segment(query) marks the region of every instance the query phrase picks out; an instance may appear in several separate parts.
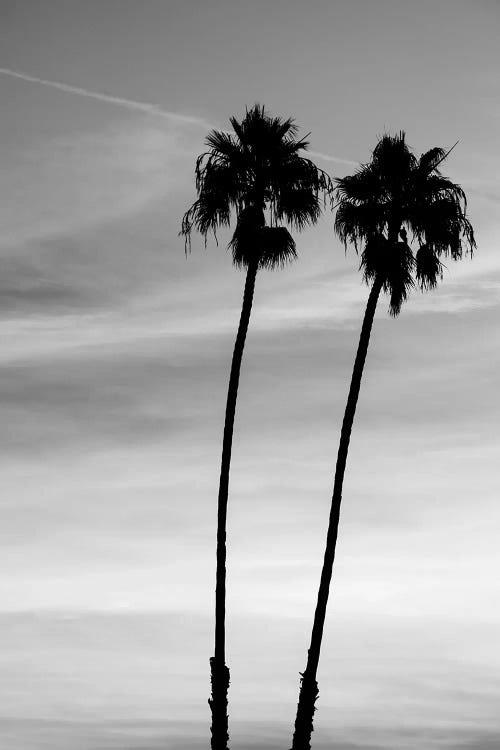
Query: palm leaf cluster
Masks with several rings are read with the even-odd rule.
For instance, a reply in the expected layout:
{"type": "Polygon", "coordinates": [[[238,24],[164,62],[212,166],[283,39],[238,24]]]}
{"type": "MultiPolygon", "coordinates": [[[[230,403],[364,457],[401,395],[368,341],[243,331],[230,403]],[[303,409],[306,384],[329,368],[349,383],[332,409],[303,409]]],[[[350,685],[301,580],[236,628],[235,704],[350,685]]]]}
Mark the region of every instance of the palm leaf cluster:
{"type": "Polygon", "coordinates": [[[375,148],[370,162],[363,165],[352,175],[336,180],[337,213],[335,219],[335,231],[345,245],[352,243],[357,251],[362,247],[360,267],[367,283],[372,283],[376,277],[382,277],[384,290],[390,297],[389,309],[392,315],[398,315],[402,305],[415,285],[424,290],[435,287],[442,274],[443,266],[441,258],[449,256],[454,260],[460,259],[464,252],[472,251],[475,245],[472,227],[466,215],[466,197],[462,188],[442,175],[438,167],[448,154],[441,148],[434,148],[426,152],[418,159],[407,146],[404,131],[395,136],[384,135],[375,148]]]}
{"type": "Polygon", "coordinates": [[[305,138],[297,139],[298,128],[292,120],[269,116],[262,105],[255,104],[240,123],[234,116],[230,120],[234,133],[214,130],[207,137],[206,144],[210,149],[198,157],[195,169],[197,199],[184,217],[181,232],[186,238],[186,249],[190,247],[191,232],[194,228],[206,238],[210,232],[216,237],[219,227],[229,227],[232,217],[236,216],[236,227],[229,245],[235,265],[246,267],[255,262],[259,268],[275,269],[296,258],[295,242],[289,230],[282,223],[289,225],[292,230],[301,230],[317,221],[321,213],[324,196],[333,189],[330,177],[302,154],[309,145],[305,138]]]}

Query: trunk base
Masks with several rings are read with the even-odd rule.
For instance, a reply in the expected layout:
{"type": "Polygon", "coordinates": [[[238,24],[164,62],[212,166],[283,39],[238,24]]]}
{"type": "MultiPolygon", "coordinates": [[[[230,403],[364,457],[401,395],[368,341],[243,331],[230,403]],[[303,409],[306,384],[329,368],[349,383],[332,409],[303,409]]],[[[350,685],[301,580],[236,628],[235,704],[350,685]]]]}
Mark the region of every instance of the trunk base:
{"type": "Polygon", "coordinates": [[[311,737],[313,730],[313,719],[316,709],[315,704],[319,694],[317,681],[308,677],[307,672],[301,673],[299,698],[292,746],[291,750],[311,750],[311,737]]]}
{"type": "Polygon", "coordinates": [[[211,697],[208,701],[212,713],[211,736],[211,750],[228,750],[229,737],[228,730],[228,717],[227,713],[228,699],[228,690],[230,682],[230,673],[228,668],[225,663],[217,663],[215,657],[210,657],[211,679],[211,686],[212,692],[211,697]]]}

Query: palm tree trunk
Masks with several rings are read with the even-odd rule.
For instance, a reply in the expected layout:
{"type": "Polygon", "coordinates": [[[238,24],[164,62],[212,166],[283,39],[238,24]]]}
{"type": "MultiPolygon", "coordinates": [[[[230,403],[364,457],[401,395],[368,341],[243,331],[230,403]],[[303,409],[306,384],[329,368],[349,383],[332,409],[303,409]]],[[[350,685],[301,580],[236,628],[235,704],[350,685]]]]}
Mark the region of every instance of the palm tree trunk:
{"type": "Polygon", "coordinates": [[[229,670],[225,663],[225,604],[226,582],[226,527],[229,477],[233,431],[240,371],[244,347],[252,306],[258,264],[253,264],[248,267],[245,285],[240,320],[233,353],[226,405],[218,500],[215,612],[215,648],[214,655],[210,660],[212,693],[209,702],[212,716],[211,735],[211,750],[227,750],[229,738],[228,732],[227,697],[230,677],[229,670]]]}
{"type": "Polygon", "coordinates": [[[301,675],[301,683],[293,739],[292,750],[310,750],[311,735],[313,730],[313,718],[315,710],[315,702],[319,694],[316,678],[333,566],[338,532],[343,482],[350,439],[367,351],[375,312],[382,285],[382,279],[377,277],[370,292],[361,330],[341,432],[336,467],[332,500],[324,559],[319,588],[306,670],[301,675]]]}

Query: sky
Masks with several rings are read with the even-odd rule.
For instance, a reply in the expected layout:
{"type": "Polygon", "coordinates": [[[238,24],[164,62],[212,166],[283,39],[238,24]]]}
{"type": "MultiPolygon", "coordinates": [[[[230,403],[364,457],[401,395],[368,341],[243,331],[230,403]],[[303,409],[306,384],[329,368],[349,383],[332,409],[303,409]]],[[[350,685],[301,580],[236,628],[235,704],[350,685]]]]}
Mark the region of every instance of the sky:
{"type": "MultiPolygon", "coordinates": [[[[464,187],[477,241],[476,256],[448,265],[439,290],[413,295],[395,321],[387,313],[387,299],[379,301],[348,459],[338,550],[319,671],[320,694],[313,738],[315,750],[492,750],[500,745],[498,628],[500,624],[498,471],[500,259],[499,4],[493,0],[310,0],[204,0],[85,0],[0,0],[1,169],[0,174],[0,372],[2,497],[0,503],[0,744],[15,750],[196,750],[209,746],[209,658],[212,654],[217,483],[228,373],[243,291],[244,274],[232,267],[222,234],[219,246],[196,237],[187,258],[179,232],[182,215],[195,199],[194,162],[211,127],[224,128],[257,100],[278,116],[294,116],[319,166],[340,177],[367,161],[379,135],[404,129],[416,153],[459,141],[442,171],[464,187]]],[[[242,369],[233,447],[228,524],[227,658],[230,669],[230,747],[247,750],[287,748],[290,744],[300,673],[304,669],[324,545],[340,425],[367,293],[354,252],[335,240],[330,213],[297,238],[299,261],[279,273],[259,273],[242,369]]]]}

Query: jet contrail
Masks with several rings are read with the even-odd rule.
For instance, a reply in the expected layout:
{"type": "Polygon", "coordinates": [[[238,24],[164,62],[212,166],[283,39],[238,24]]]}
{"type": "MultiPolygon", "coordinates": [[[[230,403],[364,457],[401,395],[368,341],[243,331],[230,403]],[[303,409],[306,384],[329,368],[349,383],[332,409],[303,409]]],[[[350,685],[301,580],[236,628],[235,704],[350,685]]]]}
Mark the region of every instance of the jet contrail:
{"type": "Polygon", "coordinates": [[[359,166],[358,162],[353,161],[348,159],[342,158],[320,152],[312,151],[308,151],[308,155],[312,156],[314,158],[320,159],[325,161],[334,162],[340,163],[352,166],[359,166]]]}
{"type": "MultiPolygon", "coordinates": [[[[177,123],[201,127],[210,130],[218,127],[203,118],[175,113],[163,109],[158,105],[151,103],[138,101],[106,94],[71,85],[56,81],[41,78],[6,68],[0,67],[0,74],[33,83],[49,87],[63,92],[88,98],[124,108],[129,110],[164,118],[177,123]]],[[[308,151],[309,156],[326,161],[358,166],[356,162],[320,152],[308,151]]]]}
{"type": "Polygon", "coordinates": [[[6,68],[0,68],[0,74],[16,78],[25,81],[39,84],[68,93],[92,99],[124,108],[134,111],[165,118],[180,123],[198,126],[210,129],[215,126],[203,118],[175,113],[163,109],[158,105],[150,103],[137,101],[93,91],[59,82],[40,78],[6,68]]]}

